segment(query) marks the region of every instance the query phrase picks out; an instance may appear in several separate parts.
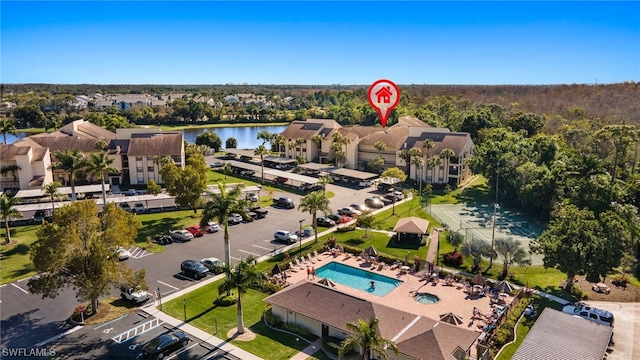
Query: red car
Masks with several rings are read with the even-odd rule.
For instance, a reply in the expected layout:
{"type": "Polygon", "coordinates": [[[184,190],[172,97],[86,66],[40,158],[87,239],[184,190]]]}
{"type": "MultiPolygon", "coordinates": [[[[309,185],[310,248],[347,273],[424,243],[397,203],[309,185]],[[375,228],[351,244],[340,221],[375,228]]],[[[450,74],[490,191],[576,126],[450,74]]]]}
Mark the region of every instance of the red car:
{"type": "Polygon", "coordinates": [[[184,229],[188,231],[195,237],[200,237],[204,235],[203,231],[200,229],[199,225],[195,225],[187,227],[184,229]]]}

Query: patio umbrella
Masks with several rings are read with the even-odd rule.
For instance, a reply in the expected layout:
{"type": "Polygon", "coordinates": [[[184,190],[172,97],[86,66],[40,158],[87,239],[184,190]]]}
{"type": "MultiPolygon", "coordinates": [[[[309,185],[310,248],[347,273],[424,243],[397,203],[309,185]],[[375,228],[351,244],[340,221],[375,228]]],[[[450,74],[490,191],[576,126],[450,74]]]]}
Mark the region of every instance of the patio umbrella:
{"type": "Polygon", "coordinates": [[[327,278],[323,278],[318,281],[319,285],[320,284],[327,286],[335,287],[335,283],[331,280],[327,278]]]}
{"type": "Polygon", "coordinates": [[[463,319],[459,315],[449,312],[450,313],[441,314],[440,317],[440,321],[449,323],[455,325],[459,325],[463,323],[463,319]]]}
{"type": "Polygon", "coordinates": [[[280,264],[276,264],[272,269],[271,274],[274,275],[278,274],[278,273],[282,272],[282,270],[279,265],[280,264]]]}
{"type": "Polygon", "coordinates": [[[474,284],[478,285],[482,285],[482,286],[486,285],[486,282],[482,275],[478,273],[472,278],[471,282],[474,284]]]}
{"type": "Polygon", "coordinates": [[[369,256],[377,256],[378,254],[378,253],[377,249],[373,246],[369,246],[365,251],[369,256]]]}
{"type": "Polygon", "coordinates": [[[508,282],[503,280],[496,285],[495,288],[498,292],[505,293],[511,293],[514,289],[512,285],[508,282]]]}

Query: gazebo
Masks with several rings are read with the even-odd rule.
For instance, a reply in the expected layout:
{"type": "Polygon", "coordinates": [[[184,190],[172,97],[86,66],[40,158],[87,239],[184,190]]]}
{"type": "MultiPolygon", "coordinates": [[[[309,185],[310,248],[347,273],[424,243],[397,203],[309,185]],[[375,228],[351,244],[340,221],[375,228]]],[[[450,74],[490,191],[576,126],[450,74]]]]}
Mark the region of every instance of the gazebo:
{"type": "Polygon", "coordinates": [[[429,226],[429,222],[428,220],[416,217],[408,217],[399,219],[393,230],[393,231],[397,233],[396,242],[406,244],[415,245],[419,246],[422,242],[423,238],[427,231],[429,226]]]}

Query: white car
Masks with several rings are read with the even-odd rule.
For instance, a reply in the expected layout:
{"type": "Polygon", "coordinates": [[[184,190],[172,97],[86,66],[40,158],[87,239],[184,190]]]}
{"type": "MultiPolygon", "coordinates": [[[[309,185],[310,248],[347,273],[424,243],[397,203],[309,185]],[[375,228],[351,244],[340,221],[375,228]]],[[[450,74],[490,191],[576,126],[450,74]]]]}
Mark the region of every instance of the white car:
{"type": "Polygon", "coordinates": [[[116,251],[117,256],[120,261],[128,259],[131,255],[129,251],[126,249],[122,247],[118,247],[116,251]]]}
{"type": "Polygon", "coordinates": [[[599,324],[613,327],[614,322],[614,318],[613,314],[607,311],[591,307],[587,305],[582,303],[576,304],[568,304],[563,307],[562,312],[573,315],[599,324]]]}
{"type": "Polygon", "coordinates": [[[275,240],[283,242],[290,244],[292,244],[298,241],[298,236],[294,234],[289,231],[283,230],[279,230],[274,233],[274,236],[275,240]]]}
{"type": "Polygon", "coordinates": [[[246,199],[252,202],[258,202],[259,200],[259,199],[258,195],[252,192],[246,194],[246,199]]]}
{"type": "Polygon", "coordinates": [[[240,214],[236,213],[232,213],[228,218],[229,225],[230,224],[238,224],[242,222],[243,220],[242,216],[240,214]]]}
{"type": "Polygon", "coordinates": [[[220,231],[221,229],[220,225],[217,222],[213,221],[209,221],[207,224],[207,226],[205,228],[206,231],[210,233],[214,233],[220,231]]]}
{"type": "Polygon", "coordinates": [[[172,239],[182,242],[190,241],[190,240],[194,238],[193,234],[192,233],[188,231],[183,229],[184,230],[178,230],[170,231],[170,235],[172,239]]]}
{"type": "Polygon", "coordinates": [[[128,288],[124,287],[121,290],[121,297],[123,300],[127,300],[137,305],[146,302],[151,297],[147,291],[137,288],[139,289],[128,288]]]}
{"type": "Polygon", "coordinates": [[[220,259],[213,257],[208,257],[210,258],[205,258],[199,261],[204,265],[204,266],[208,268],[210,272],[214,274],[218,274],[224,271],[225,265],[220,259]]]}

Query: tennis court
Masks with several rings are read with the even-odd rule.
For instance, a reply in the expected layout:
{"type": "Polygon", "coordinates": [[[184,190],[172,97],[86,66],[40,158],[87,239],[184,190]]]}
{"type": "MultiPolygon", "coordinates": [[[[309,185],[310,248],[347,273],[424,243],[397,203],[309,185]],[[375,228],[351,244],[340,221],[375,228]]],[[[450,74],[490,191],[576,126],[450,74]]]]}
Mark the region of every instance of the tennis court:
{"type": "MultiPolygon", "coordinates": [[[[465,236],[466,241],[476,238],[491,243],[493,228],[493,219],[494,208],[492,204],[487,205],[483,204],[478,205],[464,204],[435,204],[431,206],[431,214],[442,224],[451,231],[455,231],[459,232],[465,236]]],[[[529,251],[529,243],[540,235],[543,230],[522,216],[512,211],[496,208],[495,233],[495,239],[509,237],[520,240],[525,250],[529,251]]],[[[542,255],[531,254],[531,260],[533,265],[542,265],[542,255]]]]}

